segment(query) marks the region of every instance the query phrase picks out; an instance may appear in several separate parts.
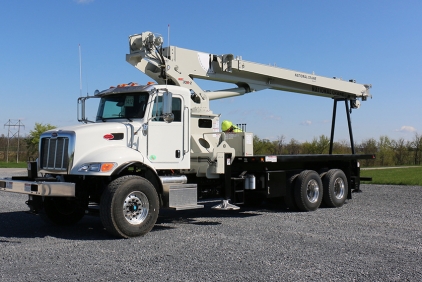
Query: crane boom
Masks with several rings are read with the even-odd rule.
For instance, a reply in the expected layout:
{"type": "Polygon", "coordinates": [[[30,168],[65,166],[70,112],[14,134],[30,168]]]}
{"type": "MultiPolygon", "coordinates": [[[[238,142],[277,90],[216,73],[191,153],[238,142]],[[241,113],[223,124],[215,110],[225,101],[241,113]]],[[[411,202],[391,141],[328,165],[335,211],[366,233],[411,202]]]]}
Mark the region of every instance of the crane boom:
{"type": "MultiPolygon", "coordinates": [[[[364,101],[371,96],[369,92],[371,85],[357,83],[353,80],[346,81],[334,78],[330,78],[302,72],[246,61],[239,57],[235,57],[231,54],[217,55],[195,51],[174,46],[162,48],[162,37],[156,36],[150,32],[129,36],[130,54],[126,54],[126,60],[138,69],[156,81],[161,84],[172,84],[187,88],[194,92],[204,106],[208,107],[208,100],[217,99],[241,95],[251,92],[267,89],[272,89],[338,99],[355,100],[360,99],[364,101]],[[195,78],[236,84],[236,88],[210,92],[204,91],[194,80],[195,78]]],[[[352,103],[356,108],[360,105],[359,101],[352,103]]]]}

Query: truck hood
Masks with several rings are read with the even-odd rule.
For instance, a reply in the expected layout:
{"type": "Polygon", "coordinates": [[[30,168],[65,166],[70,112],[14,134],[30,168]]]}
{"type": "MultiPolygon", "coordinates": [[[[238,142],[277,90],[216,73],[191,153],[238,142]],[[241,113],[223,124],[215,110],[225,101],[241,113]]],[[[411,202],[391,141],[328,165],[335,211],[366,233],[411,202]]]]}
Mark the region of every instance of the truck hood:
{"type": "Polygon", "coordinates": [[[135,121],[131,123],[113,122],[82,124],[53,129],[43,133],[40,138],[49,138],[51,139],[63,137],[69,138],[69,157],[71,169],[74,173],[74,169],[87,162],[93,163],[98,162],[115,162],[117,166],[129,161],[143,161],[144,157],[140,152],[136,150],[139,139],[139,134],[134,141],[132,137],[135,131],[141,126],[141,122],[135,121]]]}

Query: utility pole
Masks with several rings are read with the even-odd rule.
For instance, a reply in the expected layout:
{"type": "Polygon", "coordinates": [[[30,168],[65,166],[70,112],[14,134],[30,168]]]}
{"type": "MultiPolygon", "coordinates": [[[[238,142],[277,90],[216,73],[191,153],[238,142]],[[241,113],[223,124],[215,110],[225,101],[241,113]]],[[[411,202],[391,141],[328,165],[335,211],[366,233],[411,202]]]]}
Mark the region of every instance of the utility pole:
{"type": "Polygon", "coordinates": [[[3,126],[8,127],[8,137],[7,148],[6,161],[8,164],[9,154],[10,139],[15,138],[13,137],[17,136],[17,148],[16,161],[18,164],[19,160],[19,155],[20,129],[20,128],[25,126],[22,124],[20,118],[17,122],[13,122],[13,121],[9,119],[9,121],[3,126]]]}

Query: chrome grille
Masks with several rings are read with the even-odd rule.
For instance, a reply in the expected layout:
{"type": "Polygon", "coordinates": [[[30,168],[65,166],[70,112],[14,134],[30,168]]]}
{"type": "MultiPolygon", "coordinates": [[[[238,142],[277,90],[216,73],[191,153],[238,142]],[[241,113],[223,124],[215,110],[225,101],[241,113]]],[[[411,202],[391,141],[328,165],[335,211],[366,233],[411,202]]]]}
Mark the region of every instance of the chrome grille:
{"type": "Polygon", "coordinates": [[[41,145],[41,150],[40,154],[41,160],[41,169],[67,170],[69,161],[68,147],[69,147],[69,137],[58,137],[56,138],[42,138],[41,145]]]}

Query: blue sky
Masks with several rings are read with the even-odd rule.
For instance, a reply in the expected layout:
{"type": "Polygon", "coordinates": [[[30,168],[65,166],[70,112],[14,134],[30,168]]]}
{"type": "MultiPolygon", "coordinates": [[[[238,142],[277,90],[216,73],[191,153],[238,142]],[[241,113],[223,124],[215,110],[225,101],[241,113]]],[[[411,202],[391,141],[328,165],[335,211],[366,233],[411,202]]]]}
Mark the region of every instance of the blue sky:
{"type": "MultiPolygon", "coordinates": [[[[373,97],[352,113],[355,142],[386,135],[393,139],[413,140],[415,132],[422,134],[421,106],[422,102],[422,1],[349,1],[345,0],[295,1],[264,0],[256,1],[155,1],[45,0],[41,1],[25,0],[1,1],[0,34],[0,95],[2,103],[0,134],[8,135],[6,123],[20,121],[25,125],[20,134],[27,135],[36,122],[62,126],[76,124],[76,101],[80,94],[79,43],[82,55],[82,92],[92,94],[96,89],[103,90],[112,85],[134,81],[142,84],[151,80],[124,60],[128,49],[128,36],[146,31],[163,34],[167,46],[167,28],[170,24],[170,45],[216,54],[230,53],[241,56],[246,60],[331,77],[340,77],[345,80],[354,79],[359,83],[372,85],[371,93],[373,97]]],[[[247,123],[247,129],[262,138],[274,140],[283,135],[288,140],[311,141],[313,137],[330,134],[332,107],[331,99],[271,90],[264,90],[239,97],[212,101],[211,110],[236,123],[247,123]]],[[[349,140],[343,105],[340,105],[335,140],[349,140]]],[[[206,89],[227,88],[216,84],[199,84],[206,89]]],[[[90,105],[91,116],[95,115],[96,105],[90,105]]]]}

